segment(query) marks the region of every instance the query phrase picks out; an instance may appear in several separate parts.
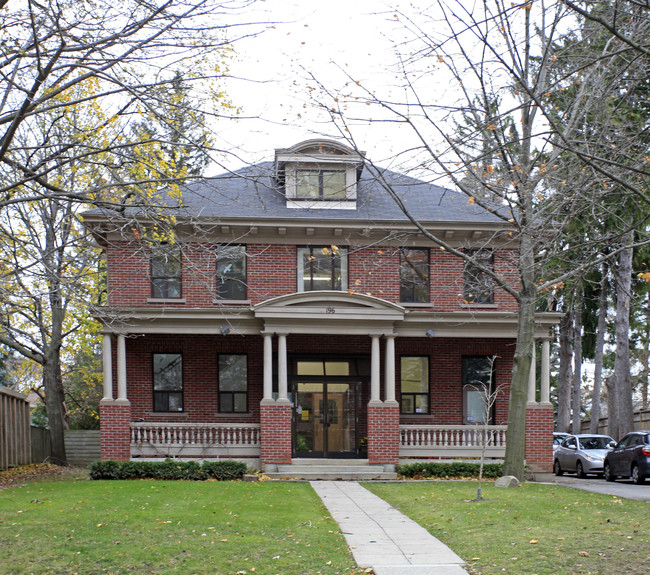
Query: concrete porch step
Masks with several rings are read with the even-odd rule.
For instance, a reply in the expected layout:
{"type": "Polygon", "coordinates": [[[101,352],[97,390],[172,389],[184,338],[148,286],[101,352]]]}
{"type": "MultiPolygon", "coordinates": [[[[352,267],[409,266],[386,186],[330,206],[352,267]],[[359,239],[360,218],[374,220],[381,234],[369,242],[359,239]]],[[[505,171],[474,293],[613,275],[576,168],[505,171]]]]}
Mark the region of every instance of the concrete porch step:
{"type": "Polygon", "coordinates": [[[344,480],[353,481],[376,480],[389,480],[397,478],[397,474],[392,470],[388,470],[382,465],[369,465],[367,460],[318,459],[317,459],[294,459],[292,464],[278,465],[276,469],[268,470],[264,473],[269,477],[275,479],[329,480],[344,480]]]}

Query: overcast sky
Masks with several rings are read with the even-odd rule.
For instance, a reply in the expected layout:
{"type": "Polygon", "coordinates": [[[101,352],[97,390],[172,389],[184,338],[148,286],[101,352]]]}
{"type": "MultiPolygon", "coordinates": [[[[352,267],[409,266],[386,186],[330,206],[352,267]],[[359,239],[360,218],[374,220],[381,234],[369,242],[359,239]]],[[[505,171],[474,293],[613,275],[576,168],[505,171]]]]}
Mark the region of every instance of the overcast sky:
{"type": "MultiPolygon", "coordinates": [[[[381,0],[329,0],[325,2],[290,0],[270,0],[258,3],[247,14],[251,20],[277,22],[274,26],[255,37],[238,41],[235,45],[237,56],[232,65],[232,73],[244,80],[227,82],[227,92],[234,104],[243,108],[244,119],[234,122],[219,122],[220,147],[238,150],[246,162],[273,158],[273,149],[287,146],[320,134],[335,136],[336,131],[324,114],[315,112],[311,105],[307,77],[309,72],[335,91],[344,83],[344,71],[363,84],[384,89],[398,82],[392,66],[394,59],[394,43],[403,40],[404,33],[389,5],[381,0]]],[[[353,133],[369,156],[380,162],[399,150],[400,145],[390,127],[385,125],[369,127],[357,126],[353,133]]],[[[410,10],[409,5],[416,4],[420,8],[430,3],[421,0],[414,2],[392,2],[391,6],[410,10]]],[[[225,163],[230,168],[238,168],[236,160],[232,159],[225,163]]]]}

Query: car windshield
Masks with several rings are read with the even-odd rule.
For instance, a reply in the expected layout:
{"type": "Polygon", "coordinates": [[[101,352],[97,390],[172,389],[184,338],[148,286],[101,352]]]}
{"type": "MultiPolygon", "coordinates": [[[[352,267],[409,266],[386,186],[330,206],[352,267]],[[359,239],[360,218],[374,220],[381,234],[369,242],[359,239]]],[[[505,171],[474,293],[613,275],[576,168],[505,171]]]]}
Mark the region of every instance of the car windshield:
{"type": "Polygon", "coordinates": [[[613,440],[607,437],[584,437],[579,439],[581,449],[587,450],[596,449],[607,449],[608,444],[613,440]]]}

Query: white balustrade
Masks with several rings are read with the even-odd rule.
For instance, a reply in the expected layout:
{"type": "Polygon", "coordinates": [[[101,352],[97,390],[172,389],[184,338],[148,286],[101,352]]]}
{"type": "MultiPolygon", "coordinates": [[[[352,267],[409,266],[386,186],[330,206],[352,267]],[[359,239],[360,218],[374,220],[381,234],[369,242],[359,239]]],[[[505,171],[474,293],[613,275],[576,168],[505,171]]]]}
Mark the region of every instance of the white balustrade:
{"type": "Polygon", "coordinates": [[[485,444],[485,456],[489,458],[502,458],[505,454],[507,425],[467,425],[447,426],[425,425],[400,425],[400,444],[399,453],[400,457],[442,457],[446,458],[463,457],[479,457],[485,444]]]}
{"type": "Polygon", "coordinates": [[[258,457],[260,453],[260,424],[217,423],[208,423],[134,422],[130,424],[131,434],[131,455],[143,457],[206,457],[258,457]]]}

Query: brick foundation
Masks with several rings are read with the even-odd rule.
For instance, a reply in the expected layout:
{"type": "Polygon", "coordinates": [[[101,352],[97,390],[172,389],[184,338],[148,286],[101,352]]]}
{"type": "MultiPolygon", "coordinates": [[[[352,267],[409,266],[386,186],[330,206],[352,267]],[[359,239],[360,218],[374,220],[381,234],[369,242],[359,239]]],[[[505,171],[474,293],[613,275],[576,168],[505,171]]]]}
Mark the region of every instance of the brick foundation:
{"type": "Polygon", "coordinates": [[[269,402],[262,400],[260,407],[261,461],[263,471],[267,465],[290,464],[292,460],[292,406],[290,402],[269,402]]]}
{"type": "Polygon", "coordinates": [[[370,464],[398,464],[399,460],[399,404],[396,402],[376,403],[372,402],[368,404],[368,458],[370,464]]]}
{"type": "Polygon", "coordinates": [[[533,472],[551,472],[553,465],[553,453],[552,446],[553,442],[554,414],[553,406],[547,403],[537,404],[527,404],[526,413],[526,462],[533,472]]]}
{"type": "Polygon", "coordinates": [[[106,460],[127,461],[131,459],[130,444],[130,436],[131,406],[129,402],[119,401],[103,401],[100,404],[101,448],[101,459],[106,460]]]}

